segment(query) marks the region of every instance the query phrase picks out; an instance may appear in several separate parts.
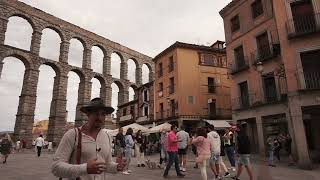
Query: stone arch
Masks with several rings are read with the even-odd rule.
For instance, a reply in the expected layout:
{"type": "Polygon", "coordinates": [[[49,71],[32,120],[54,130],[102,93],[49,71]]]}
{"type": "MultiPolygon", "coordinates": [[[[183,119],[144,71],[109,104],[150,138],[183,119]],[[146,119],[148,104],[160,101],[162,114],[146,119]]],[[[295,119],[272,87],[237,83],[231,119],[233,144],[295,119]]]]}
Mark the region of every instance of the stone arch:
{"type": "Polygon", "coordinates": [[[138,64],[137,60],[133,59],[135,58],[129,58],[127,61],[128,70],[127,77],[128,75],[128,80],[131,82],[136,83],[137,81],[136,75],[137,71],[138,71],[140,70],[136,70],[139,68],[139,64],[138,64]],[[134,66],[134,67],[131,66],[135,65],[134,66]]]}
{"type": "Polygon", "coordinates": [[[49,66],[55,71],[56,75],[56,76],[62,74],[62,70],[63,71],[59,64],[57,62],[45,61],[41,64],[49,66]]]}
{"type": "Polygon", "coordinates": [[[56,61],[59,61],[60,53],[60,45],[63,39],[62,40],[61,36],[58,31],[50,27],[45,27],[47,28],[42,29],[42,36],[40,45],[40,49],[39,56],[42,57],[56,61]],[[49,33],[49,36],[52,32],[56,32],[50,36],[46,37],[46,33],[49,33]],[[58,41],[54,43],[56,44],[49,44],[53,41],[51,40],[58,41]],[[56,34],[58,35],[59,39],[57,37],[56,34]],[[56,37],[52,37],[55,36],[56,36],[56,37]],[[44,42],[47,41],[49,42],[44,42]],[[52,38],[54,39],[51,39],[52,38]]]}
{"type": "MultiPolygon", "coordinates": [[[[60,74],[57,74],[57,68],[54,64],[47,62],[49,63],[44,63],[39,66],[38,70],[39,72],[38,81],[36,85],[37,87],[37,93],[35,109],[35,120],[48,120],[50,119],[50,115],[51,103],[53,96],[55,76],[56,77],[60,74]]],[[[51,127],[47,130],[49,131],[54,127],[50,126],[51,127]]],[[[49,121],[49,124],[55,124],[53,123],[49,121]]]]}
{"type": "Polygon", "coordinates": [[[80,38],[80,41],[79,38],[71,38],[69,42],[70,42],[69,46],[68,59],[67,61],[69,65],[79,67],[81,68],[83,64],[83,54],[85,47],[85,45],[80,38]]]}
{"type": "Polygon", "coordinates": [[[144,84],[149,82],[153,79],[150,78],[151,71],[152,73],[151,69],[150,65],[149,65],[146,63],[143,64],[141,70],[142,68],[142,84],[144,84]]]}
{"type": "Polygon", "coordinates": [[[79,87],[81,82],[84,82],[85,76],[83,72],[81,70],[77,69],[70,69],[67,73],[68,78],[67,85],[66,101],[67,100],[66,106],[67,116],[66,114],[67,121],[74,121],[76,120],[77,112],[77,108],[79,97],[79,87]]]}
{"type": "Polygon", "coordinates": [[[91,98],[98,97],[103,97],[105,93],[106,82],[104,78],[105,77],[100,76],[102,75],[96,74],[95,74],[91,80],[92,83],[91,98]],[[100,87],[99,92],[100,93],[96,93],[92,92],[96,89],[94,89],[96,85],[96,83],[94,83],[94,80],[98,80],[95,82],[99,82],[100,87]]]}
{"type": "MultiPolygon", "coordinates": [[[[28,69],[33,68],[33,64],[31,60],[30,60],[21,53],[20,52],[22,51],[15,51],[17,52],[11,51],[7,51],[3,53],[2,56],[4,56],[0,58],[0,64],[5,58],[9,57],[13,57],[18,59],[23,62],[24,65],[26,69],[28,69]]],[[[1,71],[0,73],[1,75],[1,71]]]]}
{"type": "Polygon", "coordinates": [[[8,23],[5,35],[5,44],[18,48],[30,51],[31,48],[32,34],[34,30],[34,28],[30,22],[29,19],[24,16],[12,16],[8,18],[8,23]],[[19,25],[19,29],[23,28],[24,31],[22,32],[14,32],[15,29],[14,28],[18,25],[12,23],[22,23],[20,24],[19,25]],[[13,43],[15,42],[19,42],[17,44],[13,43]],[[21,24],[22,26],[22,27],[20,26],[21,24]],[[29,30],[30,32],[27,31],[29,30]]]}
{"type": "Polygon", "coordinates": [[[128,89],[128,101],[133,101],[135,98],[136,92],[133,86],[129,86],[128,89]]]}
{"type": "Polygon", "coordinates": [[[112,95],[111,104],[112,106],[115,110],[113,114],[116,115],[118,107],[118,105],[122,104],[123,98],[122,96],[123,92],[123,86],[121,82],[119,81],[113,81],[113,83],[111,85],[112,91],[112,95]]]}
{"type": "MultiPolygon", "coordinates": [[[[16,56],[8,56],[5,58],[1,59],[2,63],[4,63],[4,68],[0,70],[0,85],[1,89],[0,96],[1,101],[4,103],[6,107],[17,107],[19,106],[19,102],[22,92],[24,80],[27,69],[25,60],[21,60],[23,59],[16,56]],[[2,76],[1,75],[1,70],[4,70],[2,76]],[[14,69],[14,71],[11,70],[14,69]],[[10,73],[15,73],[13,74],[10,73]]],[[[19,122],[17,122],[17,118],[16,116],[18,113],[17,109],[19,108],[14,109],[10,108],[3,114],[2,115],[2,122],[5,127],[10,129],[19,126],[19,122]]]]}
{"type": "Polygon", "coordinates": [[[22,18],[28,21],[34,31],[36,29],[36,25],[32,18],[27,15],[28,14],[24,14],[17,12],[11,12],[13,13],[9,13],[7,16],[7,20],[8,19],[15,16],[18,17],[22,18]]]}
{"type": "Polygon", "coordinates": [[[56,32],[59,36],[61,41],[65,40],[66,38],[62,30],[58,27],[54,25],[49,24],[44,26],[43,26],[41,30],[42,31],[46,29],[50,29],[56,32]]]}
{"type": "Polygon", "coordinates": [[[101,74],[103,73],[104,59],[106,55],[106,54],[105,50],[101,48],[101,46],[94,45],[96,46],[92,46],[91,51],[92,55],[91,53],[91,67],[94,72],[101,73],[101,74]],[[102,54],[99,53],[101,52],[102,54]]]}
{"type": "Polygon", "coordinates": [[[92,47],[96,47],[100,48],[100,49],[103,53],[104,56],[107,56],[108,54],[108,53],[105,47],[102,45],[98,43],[94,43],[93,42],[92,47]]]}
{"type": "Polygon", "coordinates": [[[123,62],[123,58],[120,53],[120,56],[119,53],[115,52],[114,51],[111,55],[111,74],[113,78],[119,78],[120,80],[121,74],[121,63],[123,62]]]}

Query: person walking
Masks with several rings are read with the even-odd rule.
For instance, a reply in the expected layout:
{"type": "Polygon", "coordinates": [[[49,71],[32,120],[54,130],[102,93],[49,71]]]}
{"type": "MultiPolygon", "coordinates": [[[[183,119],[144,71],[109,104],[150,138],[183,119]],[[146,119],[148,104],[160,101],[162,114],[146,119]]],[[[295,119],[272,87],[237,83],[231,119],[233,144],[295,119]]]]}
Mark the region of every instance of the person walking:
{"type": "Polygon", "coordinates": [[[231,170],[234,171],[235,171],[235,156],[234,139],[234,135],[232,131],[229,130],[231,129],[226,128],[225,130],[225,134],[223,135],[224,143],[225,150],[229,161],[231,166],[231,170]]]}
{"type": "Polygon", "coordinates": [[[233,179],[240,180],[239,177],[241,175],[243,168],[244,165],[246,169],[250,180],[253,180],[253,176],[252,167],[250,160],[250,152],[251,154],[250,147],[250,141],[248,136],[246,133],[246,129],[247,125],[246,123],[242,123],[240,127],[240,130],[238,134],[236,142],[237,146],[237,152],[239,156],[238,163],[238,168],[236,174],[237,175],[233,177],[233,179]]]}
{"type": "Polygon", "coordinates": [[[275,167],[274,162],[274,152],[275,148],[273,139],[270,137],[267,139],[268,158],[268,166],[270,166],[275,167]]]}
{"type": "Polygon", "coordinates": [[[3,160],[3,164],[6,164],[7,162],[7,160],[11,152],[12,148],[12,142],[10,137],[9,134],[4,134],[0,140],[0,153],[1,153],[3,157],[2,156],[3,160]]]}
{"type": "Polygon", "coordinates": [[[166,130],[162,129],[160,131],[160,161],[158,167],[161,168],[162,168],[162,163],[164,162],[166,164],[168,157],[167,150],[166,152],[167,146],[167,134],[166,130]]]}
{"type": "Polygon", "coordinates": [[[280,141],[276,138],[274,140],[274,155],[278,160],[280,163],[280,151],[282,148],[280,141]]]}
{"type": "Polygon", "coordinates": [[[115,151],[116,159],[116,163],[118,163],[118,169],[119,171],[123,171],[125,165],[123,161],[123,157],[125,145],[125,140],[124,140],[125,138],[123,134],[123,128],[119,128],[118,133],[116,136],[115,141],[115,151]]]}
{"type": "Polygon", "coordinates": [[[180,177],[184,177],[185,175],[181,173],[179,166],[179,161],[177,153],[178,149],[178,142],[180,142],[180,140],[178,140],[176,136],[177,130],[176,126],[174,125],[171,126],[171,130],[170,132],[167,136],[167,143],[168,143],[167,147],[167,151],[169,156],[169,162],[168,162],[164,172],[163,177],[166,178],[168,177],[168,173],[170,169],[174,162],[175,165],[175,168],[177,176],[180,177]]]}
{"type": "Polygon", "coordinates": [[[42,148],[45,146],[45,142],[42,134],[39,135],[39,136],[35,141],[36,146],[37,150],[37,156],[40,157],[42,148]]]}
{"type": "Polygon", "coordinates": [[[206,162],[210,157],[212,150],[212,143],[208,137],[207,139],[207,133],[206,129],[202,128],[198,128],[197,131],[197,136],[196,138],[192,140],[192,144],[193,144],[196,146],[198,154],[196,161],[197,162],[200,169],[202,180],[207,180],[206,163],[206,162]]]}
{"type": "Polygon", "coordinates": [[[135,150],[137,161],[137,165],[138,167],[142,166],[140,167],[145,167],[144,160],[144,154],[146,147],[145,140],[143,136],[142,137],[142,133],[141,130],[138,130],[137,134],[136,132],[135,141],[135,150]]]}
{"type": "Polygon", "coordinates": [[[216,179],[220,180],[221,179],[220,174],[220,158],[221,142],[219,134],[216,132],[213,125],[209,125],[209,132],[207,135],[209,140],[211,144],[211,148],[210,163],[211,170],[212,170],[214,174],[216,179]]]}
{"type": "Polygon", "coordinates": [[[291,149],[292,145],[292,139],[289,133],[287,133],[285,137],[285,149],[289,158],[289,162],[288,165],[291,166],[295,164],[292,156],[292,147],[291,149]]]}
{"type": "MultiPolygon", "coordinates": [[[[223,158],[225,155],[225,150],[224,143],[222,138],[220,138],[221,144],[220,142],[221,146],[219,159],[220,165],[220,172],[222,168],[223,169],[225,173],[223,177],[226,178],[226,177],[230,177],[231,175],[229,171],[224,162],[223,158]]],[[[219,135],[222,136],[223,136],[223,132],[220,132],[219,135]]]]}
{"type": "Polygon", "coordinates": [[[128,128],[126,133],[125,140],[125,154],[126,164],[124,168],[123,174],[128,175],[133,171],[129,170],[129,166],[131,162],[132,152],[132,150],[134,146],[134,142],[132,137],[133,133],[133,129],[132,128],[128,128]]]}
{"type": "Polygon", "coordinates": [[[21,148],[21,142],[19,138],[16,143],[16,151],[19,152],[21,148]]]}
{"type": "Polygon", "coordinates": [[[111,114],[114,110],[112,107],[106,106],[101,98],[93,98],[89,104],[80,108],[81,112],[85,113],[88,119],[86,123],[81,127],[70,129],[64,134],[53,157],[53,162],[51,168],[52,173],[56,176],[62,178],[88,180],[108,180],[107,173],[113,173],[117,172],[117,164],[112,161],[112,140],[106,129],[103,129],[105,123],[106,115],[111,114]]]}
{"type": "Polygon", "coordinates": [[[190,142],[189,136],[190,135],[186,132],[184,127],[182,126],[181,125],[181,129],[176,135],[178,140],[180,140],[180,142],[178,144],[178,151],[180,163],[180,170],[184,172],[186,172],[186,161],[187,163],[186,157],[188,146],[189,140],[190,142]]]}
{"type": "Polygon", "coordinates": [[[51,152],[53,149],[53,144],[50,140],[48,143],[48,152],[51,152]]]}

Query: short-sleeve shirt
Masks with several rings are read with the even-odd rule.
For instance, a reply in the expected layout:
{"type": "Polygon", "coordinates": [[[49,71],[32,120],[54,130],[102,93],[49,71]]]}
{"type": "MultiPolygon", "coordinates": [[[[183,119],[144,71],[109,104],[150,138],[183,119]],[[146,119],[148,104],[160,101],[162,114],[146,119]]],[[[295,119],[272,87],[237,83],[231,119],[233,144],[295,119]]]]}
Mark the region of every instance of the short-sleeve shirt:
{"type": "Polygon", "coordinates": [[[178,143],[178,148],[181,149],[185,149],[187,147],[189,138],[189,134],[186,132],[182,130],[183,131],[179,131],[176,135],[178,140],[180,140],[182,141],[178,143]]]}
{"type": "Polygon", "coordinates": [[[176,133],[172,131],[168,134],[167,139],[167,143],[168,143],[167,147],[167,151],[170,152],[177,152],[178,150],[178,143],[175,143],[173,142],[177,140],[176,133]]]}

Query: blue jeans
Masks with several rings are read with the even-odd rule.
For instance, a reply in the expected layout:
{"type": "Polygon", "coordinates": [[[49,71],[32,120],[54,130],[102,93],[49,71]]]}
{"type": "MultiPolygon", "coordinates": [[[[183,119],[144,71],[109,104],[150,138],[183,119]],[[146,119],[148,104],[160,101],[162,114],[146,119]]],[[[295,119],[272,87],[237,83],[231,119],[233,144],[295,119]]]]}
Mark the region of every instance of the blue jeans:
{"type": "Polygon", "coordinates": [[[274,157],[274,151],[270,150],[269,153],[268,163],[269,165],[273,165],[274,157]]]}
{"type": "Polygon", "coordinates": [[[235,153],[234,146],[226,146],[225,148],[227,156],[232,167],[235,167],[235,153]]]}
{"type": "Polygon", "coordinates": [[[179,175],[181,174],[179,165],[179,161],[178,157],[177,152],[168,152],[169,156],[169,162],[168,162],[164,172],[164,176],[167,176],[170,169],[174,162],[175,166],[176,174],[179,175]]]}

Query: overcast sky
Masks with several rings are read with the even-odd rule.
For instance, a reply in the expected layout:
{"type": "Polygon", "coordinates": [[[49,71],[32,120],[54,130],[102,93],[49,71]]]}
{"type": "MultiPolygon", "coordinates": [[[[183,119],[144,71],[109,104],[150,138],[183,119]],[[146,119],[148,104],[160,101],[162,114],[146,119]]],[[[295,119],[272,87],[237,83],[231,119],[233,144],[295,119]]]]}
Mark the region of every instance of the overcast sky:
{"type": "MultiPolygon", "coordinates": [[[[225,40],[224,36],[223,21],[218,12],[232,0],[119,0],[115,1],[107,0],[93,0],[89,1],[79,0],[21,0],[21,1],[74,24],[135,50],[152,57],[155,56],[176,41],[197,44],[210,45],[217,40],[225,40]]],[[[17,110],[19,97],[21,90],[24,71],[24,65],[18,60],[14,58],[6,58],[0,82],[0,114],[1,118],[0,125],[0,131],[14,129],[15,117],[17,110]]],[[[54,70],[48,66],[42,65],[40,70],[35,117],[36,120],[48,119],[49,115],[50,103],[52,96],[53,77],[55,76],[54,70]]],[[[9,22],[6,34],[6,44],[29,50],[32,31],[32,29],[23,19],[12,17],[9,22]]],[[[59,46],[60,40],[58,35],[47,28],[43,33],[41,45],[40,55],[57,61],[59,54],[59,46]]],[[[68,113],[68,121],[73,121],[75,114],[75,108],[77,100],[77,93],[79,78],[75,73],[70,73],[68,83],[67,107],[68,113]]],[[[82,52],[82,44],[78,41],[72,40],[70,47],[69,59],[69,63],[77,66],[81,66],[82,52]]],[[[101,60],[103,55],[99,48],[94,48],[92,56],[92,64],[94,71],[101,72],[101,60]]],[[[112,56],[112,72],[113,76],[118,77],[120,64],[117,56],[112,56]]],[[[93,85],[92,97],[99,96],[100,83],[95,79],[92,81],[93,85]]],[[[129,62],[129,79],[135,82],[134,75],[135,66],[133,62],[129,62]]],[[[112,105],[117,106],[117,87],[112,85],[113,90],[112,105]]],[[[147,68],[143,66],[143,81],[147,82],[147,68]]],[[[130,98],[133,99],[133,94],[130,89],[130,98]]]]}

